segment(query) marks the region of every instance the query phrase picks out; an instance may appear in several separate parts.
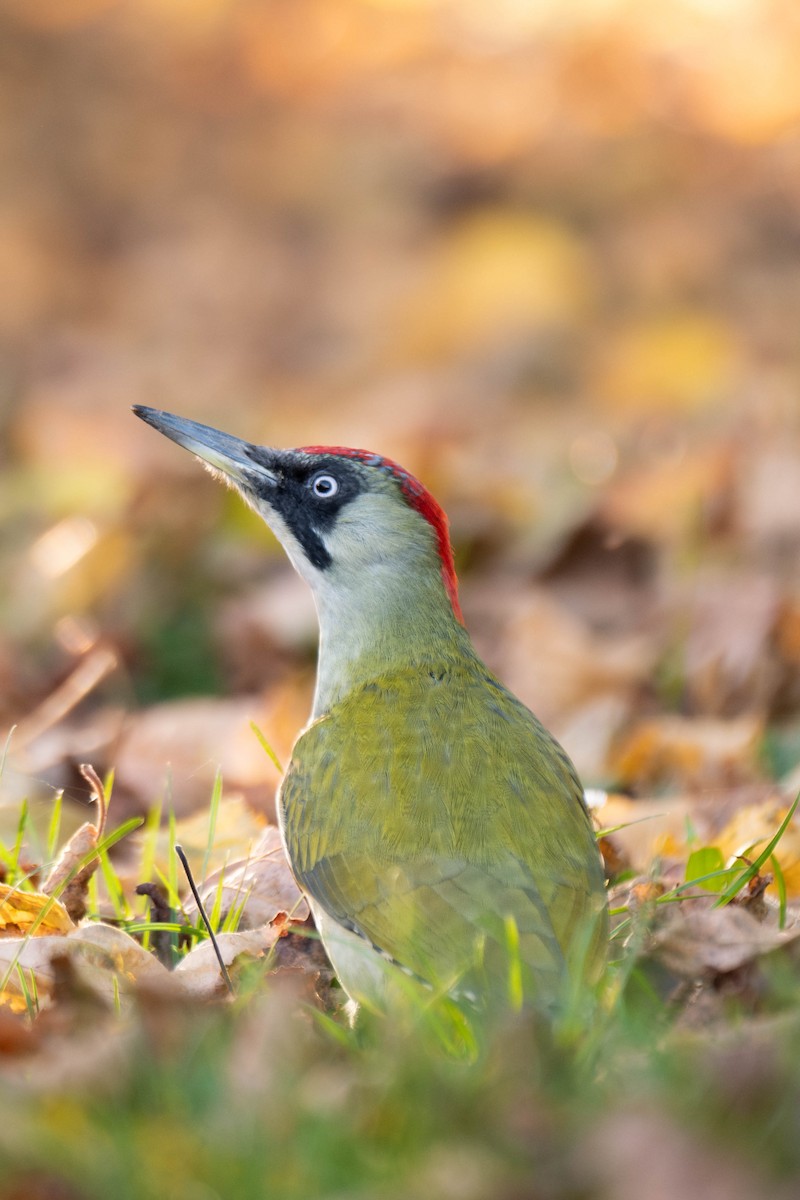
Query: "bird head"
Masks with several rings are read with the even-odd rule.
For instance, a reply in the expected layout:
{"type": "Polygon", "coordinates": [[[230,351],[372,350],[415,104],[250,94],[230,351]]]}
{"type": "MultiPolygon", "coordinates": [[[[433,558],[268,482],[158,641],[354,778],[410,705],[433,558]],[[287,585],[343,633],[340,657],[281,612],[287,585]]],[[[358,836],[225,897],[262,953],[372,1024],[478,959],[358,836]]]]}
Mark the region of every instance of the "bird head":
{"type": "Polygon", "coordinates": [[[439,577],[455,617],[462,623],[447,517],[440,505],[416,478],[390,459],[365,450],[337,447],[313,446],[284,450],[256,445],[190,420],[143,406],[133,406],[137,416],[175,442],[192,452],[212,471],[237,490],[264,519],[284,547],[297,570],[318,593],[333,586],[339,589],[380,575],[388,587],[412,573],[432,572],[439,577]]]}

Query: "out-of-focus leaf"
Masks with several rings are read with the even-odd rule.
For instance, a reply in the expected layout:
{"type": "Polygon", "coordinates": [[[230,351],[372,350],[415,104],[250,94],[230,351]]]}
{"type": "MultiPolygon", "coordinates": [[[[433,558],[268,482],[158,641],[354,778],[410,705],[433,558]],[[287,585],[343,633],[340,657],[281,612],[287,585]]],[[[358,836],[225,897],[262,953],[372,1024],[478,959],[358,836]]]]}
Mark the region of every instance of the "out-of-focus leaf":
{"type": "Polygon", "coordinates": [[[397,336],[401,352],[416,357],[439,357],[497,341],[501,343],[542,326],[574,322],[588,310],[592,288],[592,273],[580,240],[564,225],[549,218],[497,208],[484,211],[459,223],[434,251],[427,277],[408,303],[407,316],[401,321],[397,336]]]}
{"type": "Polygon", "coordinates": [[[76,927],[64,906],[50,895],[37,892],[26,892],[5,884],[0,884],[0,936],[7,939],[15,939],[21,935],[33,934],[40,937],[56,934],[65,935],[76,927]]]}
{"type": "Polygon", "coordinates": [[[632,726],[615,748],[611,766],[617,778],[626,783],[635,783],[638,787],[669,783],[680,787],[743,782],[757,777],[759,748],[762,734],[762,721],[755,716],[745,716],[727,721],[670,715],[646,720],[632,726]]]}
{"type": "Polygon", "coordinates": [[[685,882],[695,884],[711,892],[718,892],[722,890],[725,880],[723,876],[725,865],[725,860],[721,851],[715,846],[706,846],[693,851],[688,858],[685,871],[685,882]]]}
{"type": "Polygon", "coordinates": [[[734,375],[736,360],[735,344],[731,332],[721,320],[703,312],[685,311],[638,322],[623,330],[604,350],[605,361],[600,373],[598,391],[607,406],[614,411],[645,411],[661,407],[677,410],[692,410],[718,401],[726,392],[734,375]]]}
{"type": "MultiPolygon", "coordinates": [[[[57,977],[56,959],[68,958],[84,984],[99,998],[112,1007],[137,984],[169,986],[169,974],[153,955],[127,934],[114,927],[98,923],[75,927],[71,923],[63,929],[64,936],[57,936],[51,932],[43,936],[26,939],[17,937],[0,939],[0,973],[6,973],[11,966],[34,975],[38,995],[42,1001],[50,995],[57,977]]],[[[5,991],[12,996],[22,994],[16,970],[9,973],[5,991]]]]}
{"type": "Polygon", "coordinates": [[[610,525],[642,535],[657,544],[682,544],[694,537],[702,526],[704,514],[711,513],[730,492],[735,457],[728,445],[716,443],[694,449],[682,448],[673,460],[640,463],[612,481],[601,502],[601,511],[610,525]]]}
{"type": "MultiPolygon", "coordinates": [[[[247,858],[235,860],[206,877],[198,886],[205,908],[210,909],[216,904],[219,890],[222,918],[234,907],[242,910],[238,928],[242,930],[251,929],[272,921],[280,911],[302,921],[309,915],[308,904],[298,887],[290,870],[277,827],[269,826],[263,833],[247,858]]],[[[195,913],[195,906],[189,902],[184,908],[190,917],[195,913]]],[[[239,846],[247,843],[243,837],[239,846]]],[[[215,854],[219,852],[215,842],[215,854]]]]}
{"type": "Polygon", "coordinates": [[[736,503],[739,528],[748,544],[780,551],[789,546],[800,544],[800,512],[795,500],[800,490],[800,447],[795,439],[778,435],[764,439],[748,447],[748,453],[743,455],[737,471],[736,490],[736,503]]]}
{"type": "Polygon", "coordinates": [[[149,806],[165,792],[168,775],[171,800],[178,815],[182,816],[208,806],[217,769],[221,771],[227,791],[247,792],[268,811],[274,812],[272,798],[279,776],[275,766],[261,748],[250,727],[254,720],[274,743],[281,760],[286,762],[290,745],[276,735],[273,725],[271,704],[261,696],[231,699],[196,698],[155,705],[132,717],[124,732],[116,757],[117,787],[136,796],[140,806],[149,806]]]}
{"type": "Polygon", "coordinates": [[[762,711],[768,708],[779,677],[771,644],[781,605],[781,595],[777,580],[743,572],[732,581],[730,577],[699,577],[694,584],[684,659],[686,685],[697,709],[702,713],[726,715],[742,711],[762,711]]]}
{"type": "Polygon", "coordinates": [[[646,872],[654,860],[662,856],[682,858],[687,854],[686,838],[689,821],[702,827],[700,831],[704,836],[708,831],[706,814],[694,812],[691,797],[683,796],[633,800],[625,796],[612,794],[607,797],[603,805],[593,810],[595,818],[601,828],[614,829],[610,836],[612,842],[618,845],[638,873],[646,872]]]}
{"type": "MultiPolygon", "coordinates": [[[[739,858],[744,860],[739,865],[743,867],[756,858],[769,843],[788,811],[788,805],[782,801],[774,800],[765,804],[745,807],[737,812],[715,838],[715,842],[728,860],[739,858]]],[[[784,832],[774,851],[774,855],[780,867],[787,896],[793,899],[800,896],[800,826],[795,818],[784,832]]],[[[770,885],[768,894],[775,895],[774,885],[770,885]]],[[[767,873],[770,869],[768,862],[764,868],[767,873]]]]}
{"type": "MultiPolygon", "coordinates": [[[[597,777],[605,772],[609,747],[629,713],[642,682],[647,678],[653,662],[653,647],[643,636],[599,635],[564,606],[552,600],[543,589],[528,588],[515,593],[506,588],[503,593],[502,627],[490,646],[490,660],[507,685],[563,740],[581,772],[597,777]]],[[[497,593],[492,598],[493,607],[497,605],[497,593]]]]}
{"type": "Polygon", "coordinates": [[[778,927],[760,922],[743,908],[731,906],[720,908],[703,907],[706,901],[687,901],[678,906],[670,905],[665,923],[653,934],[653,954],[672,971],[686,978],[695,979],[710,971],[725,973],[733,971],[760,956],[796,939],[800,932],[781,931],[778,927]]]}

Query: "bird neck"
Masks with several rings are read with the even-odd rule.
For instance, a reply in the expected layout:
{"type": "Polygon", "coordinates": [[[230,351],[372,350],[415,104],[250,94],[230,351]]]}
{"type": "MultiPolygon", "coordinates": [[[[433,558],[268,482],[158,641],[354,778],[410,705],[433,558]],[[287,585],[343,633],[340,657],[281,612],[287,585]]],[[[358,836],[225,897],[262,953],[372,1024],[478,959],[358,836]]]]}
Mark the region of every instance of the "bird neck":
{"type": "Polygon", "coordinates": [[[320,625],[318,671],[312,718],[322,716],[350,693],[383,676],[401,670],[422,670],[474,654],[467,631],[456,617],[438,572],[422,575],[399,575],[396,568],[383,570],[377,566],[370,570],[369,578],[352,587],[338,579],[324,580],[314,590],[320,625]]]}

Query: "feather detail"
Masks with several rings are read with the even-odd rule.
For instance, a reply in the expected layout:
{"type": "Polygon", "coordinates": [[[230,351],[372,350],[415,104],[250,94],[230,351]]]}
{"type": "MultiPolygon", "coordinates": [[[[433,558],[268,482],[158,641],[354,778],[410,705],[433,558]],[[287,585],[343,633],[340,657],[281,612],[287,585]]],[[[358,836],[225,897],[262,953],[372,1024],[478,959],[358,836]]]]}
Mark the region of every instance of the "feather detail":
{"type": "MultiPolygon", "coordinates": [[[[603,960],[607,935],[602,870],[580,787],[566,756],[531,714],[475,660],[459,665],[443,664],[440,670],[396,672],[354,692],[313,723],[299,739],[279,797],[286,845],[299,883],[324,914],[430,985],[491,996],[502,992],[507,978],[507,918],[515,922],[527,987],[546,1006],[553,1002],[569,971],[570,945],[582,924],[593,924],[587,973],[596,976],[603,960]]],[[[338,963],[336,945],[329,947],[343,986],[354,998],[380,1004],[374,995],[365,995],[363,972],[350,978],[348,960],[338,963]]]]}

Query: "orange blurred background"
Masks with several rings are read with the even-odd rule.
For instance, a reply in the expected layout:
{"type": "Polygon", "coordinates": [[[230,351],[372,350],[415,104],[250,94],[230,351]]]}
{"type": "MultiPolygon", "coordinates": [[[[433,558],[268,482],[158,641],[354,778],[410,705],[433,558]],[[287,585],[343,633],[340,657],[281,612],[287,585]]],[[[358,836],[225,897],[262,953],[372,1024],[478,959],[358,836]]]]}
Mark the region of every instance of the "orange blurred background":
{"type": "Polygon", "coordinates": [[[263,766],[243,767],[242,722],[253,706],[186,708],[185,696],[258,697],[265,730],[284,754],[303,716],[313,664],[314,614],[265,531],[175,448],[133,420],[132,402],[172,410],[265,444],[360,444],[397,458],[426,481],[450,510],[467,616],[482,652],[563,739],[588,779],[666,787],[684,759],[668,757],[667,781],[620,744],[639,718],[669,713],[726,723],[735,751],[712,759],[711,781],[759,777],[759,739],[778,729],[782,769],[800,757],[800,575],[800,8],[789,0],[570,0],[6,0],[0,7],[0,339],[1,517],[0,731],[18,724],[4,786],[11,793],[72,783],[75,761],[125,764],[121,793],[141,805],[163,786],[163,763],[183,737],[191,745],[173,787],[209,795],[201,764],[229,756],[226,776],[261,789],[263,766]]]}

